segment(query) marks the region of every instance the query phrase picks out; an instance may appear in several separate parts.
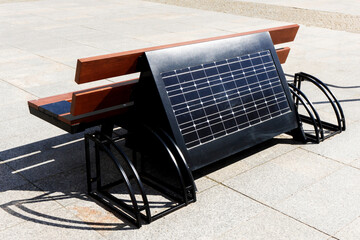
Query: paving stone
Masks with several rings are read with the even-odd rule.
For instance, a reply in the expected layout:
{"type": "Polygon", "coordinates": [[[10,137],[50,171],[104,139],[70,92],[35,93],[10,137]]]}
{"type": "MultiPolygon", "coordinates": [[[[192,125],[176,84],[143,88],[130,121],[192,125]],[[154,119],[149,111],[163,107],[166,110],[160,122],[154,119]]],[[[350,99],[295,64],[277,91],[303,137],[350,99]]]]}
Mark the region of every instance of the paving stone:
{"type": "Polygon", "coordinates": [[[13,100],[15,101],[8,101],[4,102],[3,101],[4,105],[0,105],[1,107],[1,109],[2,117],[0,121],[11,121],[11,120],[23,117],[29,114],[28,111],[28,107],[26,103],[21,98],[21,101],[16,101],[16,99],[13,100]]]}
{"type": "Polygon", "coordinates": [[[28,183],[28,181],[21,176],[20,175],[12,174],[13,169],[12,169],[5,164],[1,163],[1,158],[0,161],[0,193],[5,192],[8,190],[21,185],[28,183]]]}
{"type": "Polygon", "coordinates": [[[34,181],[48,177],[75,168],[79,167],[84,165],[85,154],[84,149],[84,145],[82,141],[71,145],[67,145],[62,147],[45,151],[40,151],[37,153],[23,158],[19,158],[15,161],[11,161],[6,163],[14,169],[13,174],[20,174],[30,181],[34,181]]]}
{"type": "Polygon", "coordinates": [[[292,239],[328,239],[329,236],[318,231],[283,214],[278,212],[271,209],[266,209],[265,211],[259,214],[253,218],[246,222],[235,226],[230,230],[219,236],[212,238],[221,240],[230,239],[278,239],[276,240],[285,239],[283,240],[292,239]]]}
{"type": "Polygon", "coordinates": [[[238,175],[255,167],[265,163],[281,155],[291,151],[297,148],[302,144],[293,140],[291,136],[284,134],[282,134],[270,140],[243,151],[239,153],[222,160],[218,161],[217,163],[202,170],[197,171],[202,173],[202,175],[207,174],[208,177],[218,182],[222,182],[238,175]]]}
{"type": "Polygon", "coordinates": [[[209,174],[208,175],[209,178],[214,180],[218,182],[222,182],[226,180],[236,176],[254,167],[252,165],[243,159],[232,163],[232,164],[221,168],[209,174]]]}
{"type": "Polygon", "coordinates": [[[97,232],[101,235],[105,237],[113,232],[117,232],[122,233],[122,229],[123,230],[135,229],[135,227],[124,221],[116,216],[111,212],[105,209],[102,205],[98,204],[95,200],[89,197],[86,198],[84,197],[66,205],[65,208],[71,213],[78,218],[91,229],[97,232]]]}
{"type": "Polygon", "coordinates": [[[127,37],[123,35],[119,36],[118,34],[100,33],[102,34],[94,34],[94,35],[90,37],[77,40],[79,43],[96,48],[108,51],[112,53],[114,52],[118,52],[135,49],[148,47],[152,46],[151,42],[148,40],[144,39],[144,40],[127,37]]]}
{"type": "Polygon", "coordinates": [[[120,231],[111,233],[105,236],[108,239],[116,239],[120,238],[129,239],[203,239],[208,239],[215,234],[220,234],[230,229],[235,225],[239,224],[246,221],[260,212],[264,211],[265,207],[229,189],[222,186],[215,186],[199,194],[196,202],[171,214],[137,230],[120,231]]]}
{"type": "Polygon", "coordinates": [[[28,239],[58,239],[60,240],[65,238],[74,239],[79,239],[83,238],[88,239],[104,239],[101,235],[91,229],[92,228],[87,225],[91,223],[85,223],[65,209],[61,208],[44,215],[38,216],[34,219],[28,219],[27,222],[22,223],[12,228],[8,228],[0,232],[1,236],[5,239],[21,239],[25,237],[28,239]]]}
{"type": "MultiPolygon", "coordinates": [[[[23,101],[22,104],[26,106],[26,101],[34,98],[34,96],[29,93],[18,88],[0,79],[0,104],[2,116],[2,119],[0,119],[1,122],[3,118],[7,118],[6,117],[7,112],[5,108],[3,110],[3,106],[6,105],[15,104],[15,102],[23,101]]],[[[13,108],[15,108],[14,105],[13,108]]]]}
{"type": "Polygon", "coordinates": [[[37,188],[30,184],[26,184],[21,186],[10,189],[4,193],[0,193],[1,198],[0,203],[0,233],[2,234],[1,230],[4,230],[9,228],[14,227],[19,224],[25,222],[35,222],[41,217],[48,214],[48,213],[62,207],[51,198],[50,198],[46,192],[41,191],[37,188]]]}
{"type": "MultiPolygon", "coordinates": [[[[334,0],[326,1],[327,2],[320,1],[316,1],[316,2],[309,0],[298,1],[294,0],[276,0],[271,2],[271,4],[283,6],[294,7],[308,9],[313,9],[325,11],[338,12],[343,12],[356,15],[359,13],[354,10],[359,7],[360,7],[358,1],[354,0],[347,1],[347,7],[345,6],[339,2],[334,0]]],[[[269,2],[265,0],[252,0],[252,2],[269,4],[269,2]]],[[[242,0],[234,0],[237,1],[244,1],[242,0]]]]}
{"type": "Polygon", "coordinates": [[[273,206],[277,203],[287,198],[306,187],[311,185],[321,178],[329,174],[339,168],[344,166],[334,161],[329,160],[318,155],[299,149],[294,150],[266,163],[225,181],[224,184],[238,191],[259,201],[273,206]]]}
{"type": "Polygon", "coordinates": [[[210,179],[205,176],[206,177],[202,177],[195,180],[195,184],[197,189],[197,194],[198,194],[208,189],[217,185],[218,183],[210,179]]]}
{"type": "Polygon", "coordinates": [[[351,223],[335,234],[336,237],[340,239],[353,240],[355,240],[359,238],[360,234],[360,217],[359,217],[351,223]]]}
{"type": "Polygon", "coordinates": [[[63,206],[70,205],[83,200],[88,201],[93,201],[87,195],[87,184],[86,180],[85,163],[83,166],[58,174],[50,178],[46,178],[42,180],[33,183],[42,190],[49,193],[49,197],[51,197],[57,202],[63,206]]]}
{"type": "MultiPolygon", "coordinates": [[[[25,90],[30,93],[36,96],[39,98],[47,97],[75,91],[79,89],[78,85],[74,82],[74,79],[73,72],[67,70],[67,74],[61,74],[57,75],[49,74],[45,74],[41,77],[41,81],[48,82],[48,83],[41,84],[34,86],[24,87],[25,90]],[[61,89],[61,92],[59,92],[59,89],[61,89]]],[[[34,98],[30,100],[33,100],[37,98],[34,98]]]]}
{"type": "Polygon", "coordinates": [[[40,120],[30,114],[21,118],[12,119],[11,121],[0,121],[0,127],[2,130],[2,138],[7,140],[0,142],[0,151],[10,149],[29,144],[56,136],[61,135],[65,133],[65,131],[55,127],[48,123],[40,120]]]}
{"type": "Polygon", "coordinates": [[[360,170],[345,166],[332,174],[322,179],[316,183],[290,197],[286,200],[278,204],[276,208],[287,214],[329,234],[334,234],[358,218],[360,211],[360,187],[358,183],[360,179],[360,170]]]}
{"type": "Polygon", "coordinates": [[[351,165],[359,169],[360,169],[360,159],[356,160],[350,163],[350,165],[351,165]]]}
{"type": "Polygon", "coordinates": [[[360,140],[359,134],[357,134],[360,129],[360,125],[359,122],[347,125],[347,130],[339,135],[337,135],[325,141],[320,144],[309,144],[302,146],[302,148],[329,158],[345,163],[350,163],[356,160],[360,159],[360,151],[358,151],[358,145],[357,145],[360,140]]]}
{"type": "Polygon", "coordinates": [[[73,84],[74,74],[74,70],[70,67],[39,56],[36,56],[19,61],[13,62],[8,62],[0,65],[0,78],[17,87],[25,90],[33,87],[56,83],[62,81],[70,80],[73,84]]]}
{"type": "MultiPolygon", "coordinates": [[[[74,47],[53,49],[41,51],[38,51],[38,54],[42,56],[63,64],[71,67],[75,69],[77,64],[77,60],[81,58],[94,56],[106,54],[111,53],[108,51],[96,48],[89,46],[79,45],[81,46],[74,47]]],[[[74,83],[74,78],[75,74],[73,70],[72,72],[72,76],[68,79],[73,81],[74,83]]],[[[54,77],[55,76],[59,73],[54,73],[54,77]]],[[[61,76],[62,74],[60,73],[61,76]]]]}

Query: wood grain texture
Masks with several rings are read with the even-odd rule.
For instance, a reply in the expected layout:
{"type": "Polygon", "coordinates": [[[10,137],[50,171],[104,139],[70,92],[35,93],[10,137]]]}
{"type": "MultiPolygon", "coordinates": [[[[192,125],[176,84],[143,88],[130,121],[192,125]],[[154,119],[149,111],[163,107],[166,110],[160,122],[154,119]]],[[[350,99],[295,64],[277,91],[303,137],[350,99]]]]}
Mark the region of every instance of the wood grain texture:
{"type": "MultiPolygon", "coordinates": [[[[70,112],[59,115],[55,118],[51,117],[51,121],[59,121],[59,124],[73,126],[80,124],[90,124],[100,122],[106,118],[115,117],[125,117],[131,105],[130,98],[133,87],[137,84],[138,79],[131,80],[109,84],[97,87],[69,93],[28,101],[29,108],[34,111],[39,112],[39,106],[64,100],[72,103],[70,112]]],[[[78,60],[78,64],[76,72],[76,82],[83,83],[128,74],[136,72],[137,58],[147,51],[196,43],[239,36],[254,33],[269,31],[274,44],[289,42],[294,40],[299,27],[298,25],[290,25],[276,28],[265,29],[254,31],[204,39],[173,44],[124,52],[105,55],[81,59],[78,60]]],[[[276,50],[280,63],[285,63],[291,48],[285,47],[276,50]]]]}
{"type": "Polygon", "coordinates": [[[114,84],[91,90],[79,92],[74,92],[72,96],[72,102],[71,109],[70,113],[74,116],[76,116],[103,109],[122,104],[127,104],[130,100],[130,95],[132,94],[132,90],[137,81],[137,79],[121,82],[114,84]]]}
{"type": "MultiPolygon", "coordinates": [[[[131,80],[109,84],[97,87],[59,95],[44,98],[36,100],[28,101],[28,105],[33,108],[38,109],[39,106],[60,101],[64,100],[72,103],[70,113],[74,116],[76,116],[90,112],[110,107],[129,102],[129,101],[133,86],[137,83],[138,79],[133,79],[131,80]]],[[[285,63],[291,48],[285,47],[286,48],[277,49],[276,51],[281,64],[285,63]]]]}
{"type": "Polygon", "coordinates": [[[290,50],[290,48],[288,47],[283,47],[285,48],[277,49],[276,48],[276,52],[278,56],[279,60],[281,64],[285,63],[289,54],[290,50]]]}
{"type": "Polygon", "coordinates": [[[293,41],[299,28],[299,25],[295,24],[279,27],[271,28],[252,31],[221,36],[197,40],[171,44],[135,50],[92,57],[86,58],[78,59],[75,77],[75,81],[79,84],[90,82],[102,79],[114,77],[128,74],[135,73],[138,59],[144,52],[179,46],[228,38],[262,32],[269,32],[273,41],[274,45],[293,41]]]}

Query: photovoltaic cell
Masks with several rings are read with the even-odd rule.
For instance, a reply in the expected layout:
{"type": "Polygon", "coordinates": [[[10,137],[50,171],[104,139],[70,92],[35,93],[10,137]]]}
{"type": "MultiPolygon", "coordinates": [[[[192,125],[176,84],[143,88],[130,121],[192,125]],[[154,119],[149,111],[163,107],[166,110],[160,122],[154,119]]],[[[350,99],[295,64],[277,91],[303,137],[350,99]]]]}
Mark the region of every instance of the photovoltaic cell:
{"type": "Polygon", "coordinates": [[[191,66],[186,68],[169,71],[161,73],[161,78],[164,83],[166,93],[169,99],[179,128],[185,143],[186,148],[190,149],[222,137],[242,130],[285,114],[291,110],[290,108],[269,49],[257,52],[215,62],[206,63],[196,66],[191,66]]]}

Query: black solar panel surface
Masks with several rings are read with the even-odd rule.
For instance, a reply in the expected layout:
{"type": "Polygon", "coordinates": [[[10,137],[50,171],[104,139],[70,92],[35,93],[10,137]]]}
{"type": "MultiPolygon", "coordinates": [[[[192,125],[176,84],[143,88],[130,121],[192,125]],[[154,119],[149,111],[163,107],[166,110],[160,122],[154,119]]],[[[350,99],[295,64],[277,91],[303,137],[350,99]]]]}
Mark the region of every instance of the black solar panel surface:
{"type": "Polygon", "coordinates": [[[165,72],[161,73],[161,78],[164,83],[166,92],[169,98],[174,115],[179,128],[184,140],[186,148],[190,149],[222,137],[242,130],[280,116],[291,111],[273,60],[269,50],[261,51],[215,62],[206,63],[199,65],[165,72]]]}

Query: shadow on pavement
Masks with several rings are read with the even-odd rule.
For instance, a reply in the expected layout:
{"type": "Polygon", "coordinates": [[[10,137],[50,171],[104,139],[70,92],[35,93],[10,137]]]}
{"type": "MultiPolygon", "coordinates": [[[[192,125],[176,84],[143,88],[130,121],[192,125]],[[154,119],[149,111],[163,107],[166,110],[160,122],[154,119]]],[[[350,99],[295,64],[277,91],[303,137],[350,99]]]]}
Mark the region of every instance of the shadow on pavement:
{"type": "Polygon", "coordinates": [[[84,148],[83,133],[73,135],[67,134],[22,146],[6,150],[0,152],[0,208],[8,214],[26,221],[63,228],[67,228],[83,230],[104,230],[108,231],[134,228],[128,222],[119,220],[111,214],[105,211],[99,211],[102,207],[96,207],[97,203],[87,195],[84,148]],[[60,216],[54,213],[54,206],[58,208],[62,206],[75,213],[82,220],[74,220],[73,216],[60,216]]]}

